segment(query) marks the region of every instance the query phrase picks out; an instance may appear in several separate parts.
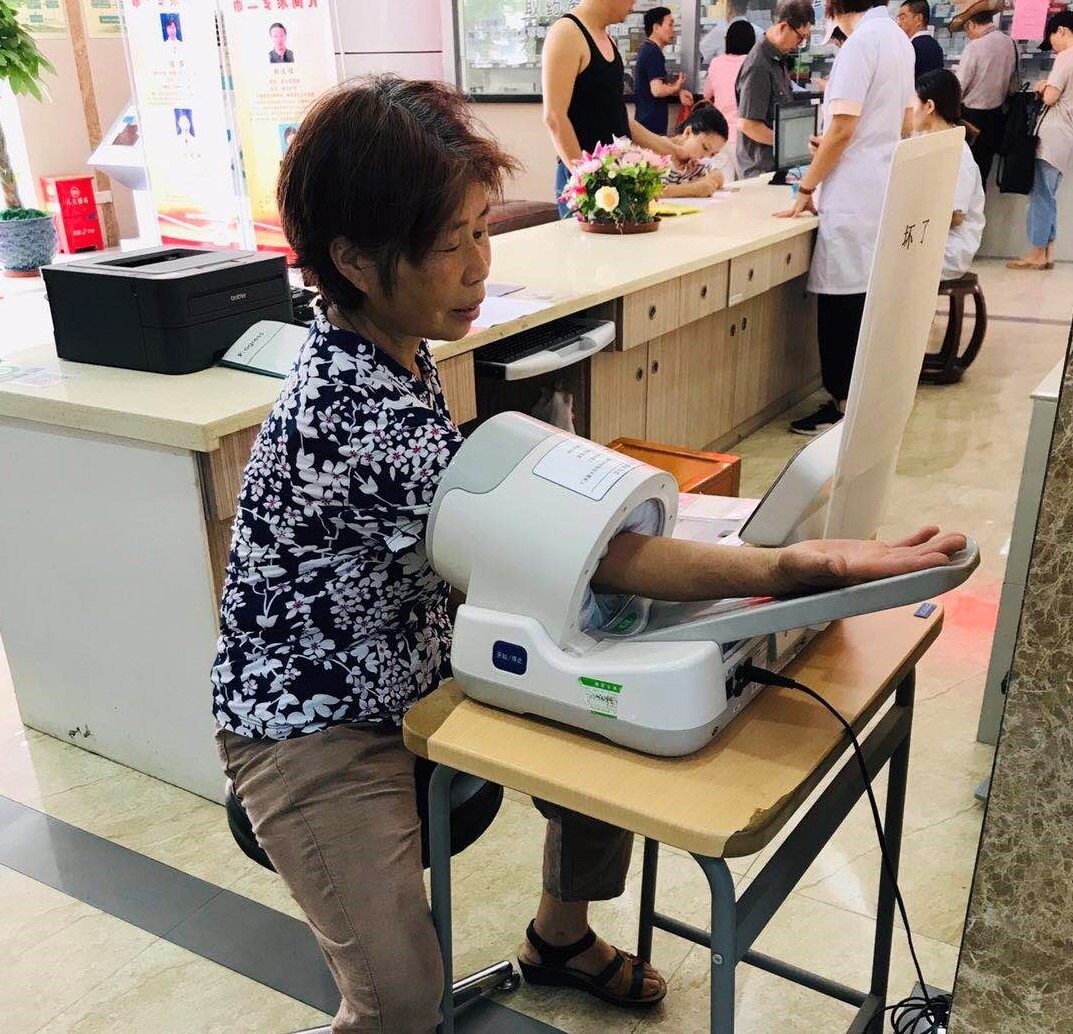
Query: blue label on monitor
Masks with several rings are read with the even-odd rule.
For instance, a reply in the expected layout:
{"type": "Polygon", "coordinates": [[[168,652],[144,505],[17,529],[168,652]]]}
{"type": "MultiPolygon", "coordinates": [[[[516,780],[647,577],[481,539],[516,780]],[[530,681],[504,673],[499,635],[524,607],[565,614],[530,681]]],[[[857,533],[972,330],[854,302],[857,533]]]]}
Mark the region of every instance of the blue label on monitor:
{"type": "Polygon", "coordinates": [[[527,652],[522,646],[497,639],[493,644],[492,657],[492,663],[498,669],[517,675],[524,675],[527,669],[527,652]]]}

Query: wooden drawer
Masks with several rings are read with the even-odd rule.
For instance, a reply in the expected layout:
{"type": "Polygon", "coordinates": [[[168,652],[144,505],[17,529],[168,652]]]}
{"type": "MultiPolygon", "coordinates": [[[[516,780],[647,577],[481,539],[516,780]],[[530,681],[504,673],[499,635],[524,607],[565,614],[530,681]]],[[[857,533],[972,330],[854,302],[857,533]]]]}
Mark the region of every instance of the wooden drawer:
{"type": "Polygon", "coordinates": [[[776,286],[799,277],[808,271],[811,258],[814,234],[808,232],[774,246],[769,251],[770,286],[776,286]]]}
{"type": "Polygon", "coordinates": [[[623,298],[619,339],[619,350],[627,350],[670,332],[678,326],[679,314],[680,281],[675,279],[633,293],[623,298]]]}
{"type": "Polygon", "coordinates": [[[457,426],[477,418],[477,409],[474,364],[473,353],[468,353],[436,364],[445,398],[453,421],[457,426]]]}
{"type": "Polygon", "coordinates": [[[762,249],[733,259],[729,263],[728,306],[735,306],[768,290],[771,285],[771,249],[762,249]]]}
{"type": "Polygon", "coordinates": [[[685,326],[726,307],[729,272],[729,263],[725,262],[680,277],[679,326],[685,326]]]}

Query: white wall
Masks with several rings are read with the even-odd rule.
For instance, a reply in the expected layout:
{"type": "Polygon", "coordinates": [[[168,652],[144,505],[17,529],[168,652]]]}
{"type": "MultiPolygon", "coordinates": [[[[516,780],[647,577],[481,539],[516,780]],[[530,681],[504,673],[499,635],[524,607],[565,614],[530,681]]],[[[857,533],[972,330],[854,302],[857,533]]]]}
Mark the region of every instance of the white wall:
{"type": "Polygon", "coordinates": [[[336,0],[337,20],[345,72],[349,76],[387,72],[393,72],[409,78],[443,78],[443,52],[441,0],[336,0]]]}
{"type": "MultiPolygon", "coordinates": [[[[72,44],[69,37],[36,40],[38,47],[56,68],[56,74],[45,79],[49,97],[43,104],[29,97],[19,97],[16,101],[32,178],[30,188],[20,198],[25,206],[40,204],[39,180],[41,176],[92,173],[86,163],[91,150],[86,130],[72,44]]],[[[130,101],[130,89],[122,39],[117,38],[87,38],[87,48],[102,128],[105,131],[130,101]]],[[[130,190],[113,181],[112,191],[121,237],[136,236],[137,227],[130,190]]]]}

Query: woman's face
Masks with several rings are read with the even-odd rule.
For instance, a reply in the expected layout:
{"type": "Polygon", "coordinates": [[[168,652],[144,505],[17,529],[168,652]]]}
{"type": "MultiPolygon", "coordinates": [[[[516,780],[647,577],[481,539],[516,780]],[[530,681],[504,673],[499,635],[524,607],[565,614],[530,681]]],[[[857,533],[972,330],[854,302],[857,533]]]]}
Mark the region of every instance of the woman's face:
{"type": "Polygon", "coordinates": [[[702,160],[718,155],[726,141],[715,133],[694,133],[691,128],[686,128],[681,135],[680,141],[683,152],[691,158],[697,160],[702,160]]]}
{"type": "Polygon", "coordinates": [[[485,187],[477,183],[470,186],[461,207],[451,224],[445,228],[429,253],[419,265],[400,259],[394,290],[390,297],[384,295],[378,284],[359,285],[366,293],[363,314],[398,339],[458,340],[466,335],[479,314],[479,307],[485,296],[484,284],[490,269],[490,248],[487,223],[489,201],[485,187]]]}
{"type": "Polygon", "coordinates": [[[929,131],[934,114],[934,102],[930,101],[922,101],[919,96],[915,96],[912,117],[913,128],[914,132],[920,133],[929,131]]]}

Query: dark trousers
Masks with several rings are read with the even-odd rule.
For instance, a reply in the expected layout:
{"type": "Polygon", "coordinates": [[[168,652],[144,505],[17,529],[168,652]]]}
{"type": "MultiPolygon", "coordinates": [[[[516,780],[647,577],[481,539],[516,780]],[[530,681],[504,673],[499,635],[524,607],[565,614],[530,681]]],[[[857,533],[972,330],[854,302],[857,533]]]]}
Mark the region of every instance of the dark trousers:
{"type": "Polygon", "coordinates": [[[994,158],[1000,144],[1004,127],[1003,108],[979,109],[962,108],[962,118],[980,131],[976,139],[970,146],[981,173],[982,180],[985,190],[994,158]]]}
{"type": "Polygon", "coordinates": [[[817,294],[818,337],[823,386],[836,402],[844,402],[848,396],[866,296],[862,293],[849,295],[817,294]]]}

